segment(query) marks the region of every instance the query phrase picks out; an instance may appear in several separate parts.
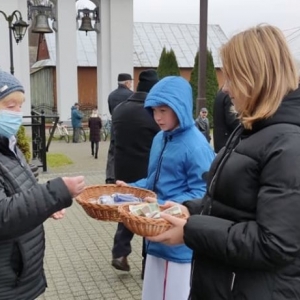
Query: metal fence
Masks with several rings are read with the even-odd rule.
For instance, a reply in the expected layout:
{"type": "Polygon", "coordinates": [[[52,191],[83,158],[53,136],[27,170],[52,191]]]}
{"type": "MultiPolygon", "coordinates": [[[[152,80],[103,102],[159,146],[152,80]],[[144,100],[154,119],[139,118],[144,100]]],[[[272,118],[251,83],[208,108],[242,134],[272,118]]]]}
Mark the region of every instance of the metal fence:
{"type": "Polygon", "coordinates": [[[54,114],[50,115],[44,114],[45,111],[39,112],[32,108],[31,112],[31,116],[24,116],[25,119],[29,119],[29,121],[22,125],[26,127],[31,127],[32,149],[32,159],[39,162],[38,167],[42,167],[43,171],[46,172],[47,170],[47,159],[46,154],[48,151],[53,135],[55,129],[59,120],[59,116],[54,114]],[[51,120],[51,122],[55,122],[53,124],[54,129],[52,133],[49,137],[47,142],[46,137],[46,120],[51,120]]]}

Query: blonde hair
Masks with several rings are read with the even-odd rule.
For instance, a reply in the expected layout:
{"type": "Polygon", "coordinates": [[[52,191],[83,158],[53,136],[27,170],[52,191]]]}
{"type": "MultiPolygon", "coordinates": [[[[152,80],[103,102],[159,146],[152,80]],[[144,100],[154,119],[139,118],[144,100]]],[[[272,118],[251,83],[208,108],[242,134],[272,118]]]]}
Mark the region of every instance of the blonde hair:
{"type": "Polygon", "coordinates": [[[97,109],[93,109],[92,113],[90,117],[94,117],[92,118],[97,117],[99,116],[98,111],[97,109]]]}
{"type": "Polygon", "coordinates": [[[220,53],[223,64],[223,70],[225,78],[229,81],[230,87],[234,94],[243,100],[242,108],[238,113],[245,128],[251,129],[254,122],[260,119],[266,119],[272,116],[278,109],[284,96],[298,87],[298,71],[284,36],[278,28],[268,25],[259,25],[259,26],[251,28],[232,37],[221,49],[220,53]]]}

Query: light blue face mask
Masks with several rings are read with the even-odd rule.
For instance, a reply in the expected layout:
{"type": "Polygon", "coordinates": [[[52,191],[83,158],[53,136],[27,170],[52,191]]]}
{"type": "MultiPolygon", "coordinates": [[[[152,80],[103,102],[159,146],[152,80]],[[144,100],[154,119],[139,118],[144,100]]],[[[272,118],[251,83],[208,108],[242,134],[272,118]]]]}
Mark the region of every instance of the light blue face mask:
{"type": "Polygon", "coordinates": [[[23,112],[18,112],[6,110],[0,110],[0,135],[9,138],[16,135],[22,123],[23,112]]]}

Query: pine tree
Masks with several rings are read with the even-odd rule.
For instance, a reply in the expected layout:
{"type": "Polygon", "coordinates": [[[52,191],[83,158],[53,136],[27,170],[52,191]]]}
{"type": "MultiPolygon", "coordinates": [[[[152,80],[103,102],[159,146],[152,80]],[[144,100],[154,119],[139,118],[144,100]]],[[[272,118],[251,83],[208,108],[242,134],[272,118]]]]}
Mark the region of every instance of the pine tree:
{"type": "Polygon", "coordinates": [[[195,119],[197,117],[196,106],[196,101],[198,94],[198,76],[199,56],[199,52],[197,52],[194,62],[194,66],[191,73],[190,82],[192,88],[193,98],[193,115],[195,119]]]}
{"type": "Polygon", "coordinates": [[[180,75],[180,72],[177,61],[176,56],[173,50],[167,51],[165,47],[164,47],[161,54],[159,61],[159,64],[157,69],[158,77],[161,79],[167,76],[169,76],[173,75],[178,76],[180,75]]]}
{"type": "MultiPolygon", "coordinates": [[[[212,117],[213,109],[213,104],[216,94],[218,90],[218,83],[215,69],[211,52],[207,50],[207,58],[206,81],[206,107],[208,110],[208,116],[210,124],[210,127],[213,127],[213,121],[212,117]]],[[[194,117],[197,117],[196,106],[196,101],[198,94],[198,79],[199,57],[199,53],[198,51],[195,57],[194,67],[191,74],[190,83],[192,88],[193,94],[193,111],[194,117]]]]}

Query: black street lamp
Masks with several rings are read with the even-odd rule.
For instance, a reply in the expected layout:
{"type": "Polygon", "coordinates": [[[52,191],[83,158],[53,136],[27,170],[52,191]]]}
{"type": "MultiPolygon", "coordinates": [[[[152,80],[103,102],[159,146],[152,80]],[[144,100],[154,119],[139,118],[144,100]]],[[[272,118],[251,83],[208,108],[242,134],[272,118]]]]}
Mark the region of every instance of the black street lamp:
{"type": "Polygon", "coordinates": [[[196,102],[196,113],[198,117],[201,108],[206,106],[206,79],[207,57],[207,24],[208,4],[208,0],[200,0],[200,11],[199,34],[199,55],[198,78],[198,96],[196,102]]]}
{"type": "Polygon", "coordinates": [[[26,32],[28,26],[29,26],[26,22],[22,20],[22,16],[20,12],[21,11],[16,10],[10,15],[7,16],[4,12],[0,10],[0,12],[8,23],[9,33],[10,56],[10,72],[13,76],[14,72],[13,55],[13,51],[12,34],[13,33],[15,40],[17,44],[22,40],[26,32]],[[17,20],[12,25],[12,23],[14,19],[17,20]]]}

